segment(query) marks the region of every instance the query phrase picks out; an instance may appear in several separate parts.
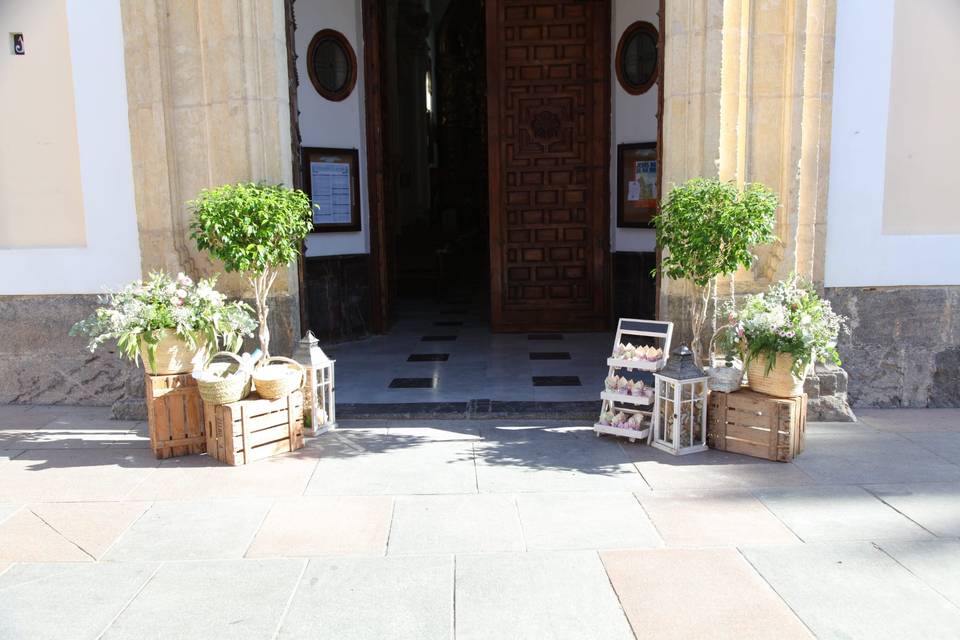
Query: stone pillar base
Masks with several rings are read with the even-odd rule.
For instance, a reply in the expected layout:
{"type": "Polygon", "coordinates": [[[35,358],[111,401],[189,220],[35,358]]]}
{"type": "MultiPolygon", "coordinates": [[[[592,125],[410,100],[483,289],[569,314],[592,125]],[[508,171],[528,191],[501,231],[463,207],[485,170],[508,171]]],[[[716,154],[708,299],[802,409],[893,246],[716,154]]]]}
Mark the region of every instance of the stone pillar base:
{"type": "Polygon", "coordinates": [[[817,363],[812,373],[805,379],[804,390],[808,397],[808,422],[856,422],[857,419],[848,402],[847,393],[848,373],[843,369],[835,365],[828,365],[817,363]]]}

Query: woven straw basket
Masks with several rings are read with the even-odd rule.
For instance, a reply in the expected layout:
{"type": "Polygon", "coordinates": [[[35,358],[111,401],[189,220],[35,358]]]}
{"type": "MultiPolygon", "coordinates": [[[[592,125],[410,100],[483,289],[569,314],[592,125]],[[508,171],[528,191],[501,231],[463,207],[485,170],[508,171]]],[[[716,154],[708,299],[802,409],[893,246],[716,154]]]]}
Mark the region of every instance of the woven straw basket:
{"type": "Polygon", "coordinates": [[[748,382],[750,389],[757,392],[778,397],[792,397],[803,394],[804,379],[794,376],[791,370],[793,363],[793,359],[789,354],[777,354],[774,367],[766,373],[767,355],[760,355],[752,359],[747,366],[748,382]]]}
{"type": "Polygon", "coordinates": [[[212,373],[220,377],[217,381],[212,381],[197,379],[199,393],[205,402],[213,404],[226,404],[244,399],[251,392],[251,376],[249,372],[241,368],[241,359],[235,354],[224,350],[213,355],[209,360],[203,370],[206,373],[212,373]],[[232,358],[235,362],[214,362],[215,359],[222,356],[232,358]]]}
{"type": "Polygon", "coordinates": [[[273,400],[281,398],[300,388],[304,384],[305,370],[301,364],[289,358],[275,356],[267,359],[253,372],[253,380],[258,395],[263,398],[273,400]],[[281,364],[273,364],[277,362],[281,364]]]}
{"type": "Polygon", "coordinates": [[[205,358],[204,348],[193,349],[171,329],[165,329],[160,331],[160,342],[156,345],[155,356],[155,366],[151,366],[146,344],[141,338],[140,343],[140,354],[146,373],[150,375],[172,375],[190,372],[194,367],[194,361],[203,362],[205,358]]]}

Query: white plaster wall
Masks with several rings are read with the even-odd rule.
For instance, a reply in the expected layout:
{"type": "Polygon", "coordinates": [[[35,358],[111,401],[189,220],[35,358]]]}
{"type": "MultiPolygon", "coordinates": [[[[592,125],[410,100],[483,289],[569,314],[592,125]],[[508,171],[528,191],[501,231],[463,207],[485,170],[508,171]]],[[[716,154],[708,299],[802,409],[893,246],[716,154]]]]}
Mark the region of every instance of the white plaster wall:
{"type": "MultiPolygon", "coordinates": [[[[97,293],[115,289],[141,276],[138,234],[134,198],[123,52],[123,39],[119,0],[67,0],[67,14],[79,148],[82,196],[85,215],[86,247],[20,249],[0,249],[0,295],[97,293]]],[[[29,33],[24,33],[29,56],[29,33]]],[[[4,87],[4,92],[15,93],[15,88],[4,87]]]]}
{"type": "MultiPolygon", "coordinates": [[[[828,202],[825,285],[830,286],[960,285],[960,235],[884,235],[883,219],[888,123],[891,90],[891,67],[895,20],[895,0],[840,0],[838,4],[830,177],[828,202]]],[[[931,72],[942,74],[955,63],[948,60],[915,60],[918,72],[926,66],[931,72]]],[[[948,75],[942,75],[944,82],[949,82],[948,75]]]]}
{"type": "Polygon", "coordinates": [[[634,96],[623,90],[617,79],[615,68],[616,47],[624,30],[635,21],[642,20],[658,25],[659,0],[615,0],[612,9],[611,62],[612,110],[611,189],[611,245],[613,251],[655,251],[655,234],[654,230],[616,228],[618,195],[616,179],[617,167],[617,145],[622,143],[653,142],[657,141],[657,121],[658,89],[656,85],[642,95],[634,96]]]}
{"type": "Polygon", "coordinates": [[[299,83],[298,91],[299,123],[303,146],[316,147],[355,148],[359,150],[361,218],[361,232],[310,234],[306,242],[306,256],[315,256],[369,253],[369,219],[365,140],[362,18],[359,0],[297,0],[294,6],[297,26],[295,37],[299,83]],[[353,46],[358,62],[358,76],[355,88],[349,97],[338,103],[321,98],[310,81],[306,63],[306,55],[310,40],[319,30],[329,28],[341,32],[353,46]]]}

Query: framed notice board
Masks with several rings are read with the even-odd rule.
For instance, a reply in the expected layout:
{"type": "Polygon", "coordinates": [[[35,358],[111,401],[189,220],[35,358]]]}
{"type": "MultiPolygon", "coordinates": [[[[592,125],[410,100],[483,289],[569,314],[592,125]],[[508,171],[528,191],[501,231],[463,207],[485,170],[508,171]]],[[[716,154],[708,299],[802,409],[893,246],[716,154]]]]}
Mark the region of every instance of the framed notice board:
{"type": "Polygon", "coordinates": [[[361,231],[359,172],[358,150],[354,149],[344,149],[309,147],[302,147],[303,184],[305,192],[310,199],[313,224],[315,233],[355,231],[361,231]]]}
{"type": "Polygon", "coordinates": [[[656,142],[622,144],[618,145],[618,158],[617,177],[618,187],[617,226],[627,228],[652,228],[651,219],[658,214],[658,164],[656,142]]]}

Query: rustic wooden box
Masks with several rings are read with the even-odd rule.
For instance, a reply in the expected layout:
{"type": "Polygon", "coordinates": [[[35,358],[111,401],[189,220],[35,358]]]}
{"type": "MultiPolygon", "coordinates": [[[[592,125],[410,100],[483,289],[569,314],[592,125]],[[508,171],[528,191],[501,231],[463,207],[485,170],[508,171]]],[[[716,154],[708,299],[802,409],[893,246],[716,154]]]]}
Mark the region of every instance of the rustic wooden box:
{"type": "Polygon", "coordinates": [[[254,392],[244,400],[222,405],[206,405],[205,410],[208,454],[220,461],[232,465],[242,465],[280,453],[297,450],[303,446],[303,393],[298,390],[279,400],[260,399],[254,392]]]}
{"type": "Polygon", "coordinates": [[[788,462],[803,451],[807,407],[807,395],[788,398],[779,398],[743,389],[732,393],[710,392],[708,404],[708,444],[713,448],[770,460],[788,462]]]}
{"type": "Polygon", "coordinates": [[[160,459],[191,454],[198,454],[206,451],[206,439],[204,431],[204,408],[195,379],[189,374],[177,375],[145,375],[148,424],[152,448],[156,457],[160,459]]]}

